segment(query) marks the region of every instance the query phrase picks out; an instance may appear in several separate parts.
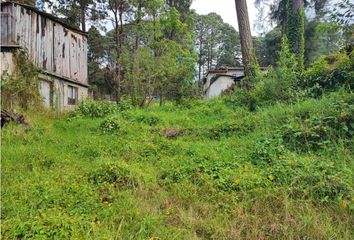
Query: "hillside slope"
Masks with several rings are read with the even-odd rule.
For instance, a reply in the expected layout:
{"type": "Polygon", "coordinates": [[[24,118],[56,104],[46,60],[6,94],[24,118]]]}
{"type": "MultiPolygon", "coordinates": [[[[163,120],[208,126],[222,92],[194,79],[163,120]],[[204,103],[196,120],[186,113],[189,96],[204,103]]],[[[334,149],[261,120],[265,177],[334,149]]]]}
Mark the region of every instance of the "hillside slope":
{"type": "Polygon", "coordinates": [[[27,130],[20,126],[11,125],[2,131],[2,189],[1,234],[4,239],[215,239],[353,239],[354,225],[354,173],[353,137],[354,129],[354,95],[339,91],[318,99],[308,99],[292,105],[280,103],[251,112],[245,108],[237,106],[231,97],[207,101],[192,101],[176,106],[169,103],[162,107],[153,106],[148,109],[124,109],[111,114],[99,110],[99,104],[89,103],[77,113],[66,116],[56,116],[52,113],[35,114],[29,115],[32,128],[27,130]],[[93,115],[106,115],[99,118],[93,115]]]}

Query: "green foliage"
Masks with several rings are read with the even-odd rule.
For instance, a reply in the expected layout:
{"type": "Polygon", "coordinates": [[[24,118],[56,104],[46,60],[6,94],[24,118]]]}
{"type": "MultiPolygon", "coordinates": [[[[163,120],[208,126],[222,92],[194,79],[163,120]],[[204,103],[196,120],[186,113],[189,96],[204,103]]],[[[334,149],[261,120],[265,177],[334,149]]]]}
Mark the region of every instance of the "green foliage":
{"type": "Polygon", "coordinates": [[[105,116],[113,114],[118,112],[121,111],[127,110],[132,108],[132,105],[129,100],[123,100],[117,105],[116,103],[107,101],[101,101],[85,100],[81,102],[80,102],[77,107],[74,113],[74,115],[81,115],[86,117],[97,118],[105,117],[105,116]]]}
{"type": "Polygon", "coordinates": [[[1,143],[2,172],[1,211],[1,237],[5,239],[25,238],[30,239],[109,239],[113,235],[120,239],[128,238],[135,239],[193,239],[197,235],[202,239],[229,239],[231,235],[244,239],[273,239],[322,238],[351,239],[354,204],[353,180],[353,93],[341,90],[333,92],[325,92],[321,97],[274,103],[267,105],[258,104],[255,112],[238,105],[238,96],[224,97],[207,101],[203,100],[184,101],[180,105],[170,101],[160,107],[154,102],[146,109],[135,108],[108,114],[105,118],[92,118],[79,114],[73,119],[65,115],[59,116],[28,113],[29,119],[34,126],[26,131],[21,126],[11,125],[2,130],[1,143]],[[103,122],[119,130],[108,132],[117,134],[103,134],[99,129],[103,122]],[[243,224],[232,227],[235,221],[243,224]]]}
{"type": "Polygon", "coordinates": [[[282,41],[282,46],[276,68],[274,70],[270,70],[266,76],[266,79],[263,87],[264,91],[264,97],[268,98],[268,100],[277,100],[286,101],[294,98],[296,88],[298,79],[299,78],[298,65],[293,53],[291,53],[288,43],[287,39],[285,36],[282,41]]]}
{"type": "Polygon", "coordinates": [[[136,122],[145,124],[150,126],[154,126],[160,123],[161,121],[160,117],[156,114],[152,112],[144,111],[138,111],[136,112],[127,112],[123,114],[123,117],[128,120],[130,121],[134,121],[136,122]]]}
{"type": "Polygon", "coordinates": [[[350,92],[354,87],[352,79],[354,78],[353,52],[341,52],[325,55],[320,58],[308,68],[304,71],[298,71],[298,63],[288,46],[287,39],[283,38],[282,49],[279,53],[279,59],[275,68],[269,68],[267,71],[259,73],[252,79],[253,88],[249,90],[236,88],[234,92],[234,96],[231,98],[234,104],[244,106],[253,111],[257,110],[257,107],[274,104],[279,101],[282,102],[294,102],[307,97],[319,97],[325,93],[338,90],[340,87],[350,92]]]}
{"type": "Polygon", "coordinates": [[[111,163],[107,163],[109,164],[103,164],[97,168],[97,169],[90,173],[86,176],[89,182],[93,184],[99,185],[100,184],[114,184],[114,187],[122,188],[127,189],[131,188],[133,189],[137,187],[138,183],[135,176],[134,175],[133,177],[131,172],[127,166],[123,164],[111,163]]]}
{"type": "Polygon", "coordinates": [[[39,82],[40,84],[39,75],[40,71],[33,63],[29,61],[25,51],[17,51],[14,55],[14,61],[16,65],[14,72],[10,75],[11,74],[2,74],[1,85],[1,105],[3,109],[13,109],[18,107],[24,109],[37,108],[42,105],[42,100],[39,93],[39,82]]]}
{"type": "Polygon", "coordinates": [[[121,122],[119,119],[113,116],[111,117],[109,117],[106,119],[101,123],[99,128],[102,132],[107,134],[112,133],[116,133],[120,130],[122,129],[121,122]]]}
{"type": "Polygon", "coordinates": [[[235,103],[248,107],[249,110],[254,111],[256,110],[257,106],[262,105],[273,104],[274,102],[281,101],[288,102],[295,101],[298,93],[297,91],[300,78],[300,74],[298,70],[298,64],[293,53],[290,50],[287,39],[285,36],[282,40],[282,46],[277,63],[276,68],[269,68],[264,72],[256,72],[256,75],[248,81],[252,82],[253,86],[251,90],[243,89],[235,89],[235,103]]]}
{"type": "Polygon", "coordinates": [[[239,66],[240,64],[239,58],[241,51],[239,35],[233,27],[223,21],[223,19],[217,13],[210,13],[206,15],[198,15],[194,16],[195,40],[196,49],[198,56],[198,75],[200,79],[206,75],[208,70],[215,68],[239,66]]]}
{"type": "Polygon", "coordinates": [[[305,26],[305,17],[304,8],[301,3],[303,1],[296,1],[288,0],[286,8],[287,9],[286,22],[286,35],[289,40],[289,45],[291,50],[295,55],[298,62],[299,70],[301,70],[304,66],[304,60],[305,40],[304,36],[305,26]],[[297,3],[300,6],[296,6],[297,3]],[[299,7],[298,9],[295,7],[299,7]]]}
{"type": "Polygon", "coordinates": [[[113,103],[104,101],[98,101],[86,100],[81,102],[80,102],[76,110],[77,113],[84,116],[94,118],[103,117],[109,114],[113,114],[114,113],[118,110],[117,106],[113,103]]]}
{"type": "Polygon", "coordinates": [[[352,34],[354,29],[354,25],[352,20],[354,16],[354,4],[352,1],[348,0],[340,0],[342,1],[338,1],[334,4],[334,8],[332,12],[331,10],[331,19],[335,21],[341,28],[344,33],[343,39],[347,45],[348,43],[349,45],[353,43],[353,36],[352,34]]]}
{"type": "Polygon", "coordinates": [[[136,116],[135,117],[136,121],[147,124],[147,125],[152,126],[156,125],[160,122],[160,118],[155,114],[140,114],[136,116]]]}
{"type": "Polygon", "coordinates": [[[354,110],[353,105],[354,101],[353,97],[348,99],[336,101],[330,104],[327,111],[321,114],[311,115],[305,112],[300,114],[300,116],[295,116],[291,122],[283,126],[280,131],[286,144],[292,149],[303,151],[310,151],[308,150],[317,151],[326,148],[335,141],[340,140],[347,144],[351,144],[350,139],[352,139],[354,135],[354,110]]]}
{"type": "Polygon", "coordinates": [[[322,55],[331,53],[335,52],[339,50],[343,44],[343,38],[341,30],[338,24],[331,22],[320,22],[316,20],[306,22],[305,31],[305,62],[307,66],[311,64],[318,58],[322,55]]]}
{"type": "Polygon", "coordinates": [[[277,61],[279,57],[277,53],[278,53],[279,49],[281,49],[282,38],[282,34],[280,29],[281,28],[277,27],[267,33],[264,37],[259,37],[254,40],[254,46],[257,54],[257,58],[260,66],[266,67],[270,65],[275,66],[277,61]]]}
{"type": "Polygon", "coordinates": [[[255,146],[253,151],[250,155],[250,162],[251,162],[255,165],[263,165],[274,164],[285,151],[284,146],[280,137],[276,135],[272,138],[263,138],[258,141],[255,146]]]}
{"type": "Polygon", "coordinates": [[[353,81],[354,77],[354,53],[353,51],[349,53],[342,53],[340,52],[323,56],[321,57],[306,70],[303,77],[304,80],[302,82],[301,87],[307,91],[310,96],[317,97],[324,93],[322,92],[333,91],[340,87],[344,87],[348,89],[353,89],[354,87],[353,81]]]}

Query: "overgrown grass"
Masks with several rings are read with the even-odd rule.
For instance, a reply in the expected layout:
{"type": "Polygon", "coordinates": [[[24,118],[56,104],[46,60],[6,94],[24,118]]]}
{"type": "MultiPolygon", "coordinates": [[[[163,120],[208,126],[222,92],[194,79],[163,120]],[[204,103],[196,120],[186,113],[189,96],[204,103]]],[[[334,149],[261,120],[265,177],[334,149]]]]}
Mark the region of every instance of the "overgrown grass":
{"type": "Polygon", "coordinates": [[[101,114],[91,114],[91,106],[84,105],[87,117],[80,113],[61,116],[35,113],[28,115],[32,124],[30,129],[11,125],[2,130],[2,172],[1,234],[3,239],[335,239],[353,239],[354,225],[353,157],[354,99],[353,94],[338,92],[317,99],[310,99],[293,104],[279,104],[250,111],[246,108],[235,106],[230,98],[221,98],[209,101],[192,101],[176,106],[170,103],[160,107],[154,105],[148,109],[134,109],[126,108],[101,114]]]}

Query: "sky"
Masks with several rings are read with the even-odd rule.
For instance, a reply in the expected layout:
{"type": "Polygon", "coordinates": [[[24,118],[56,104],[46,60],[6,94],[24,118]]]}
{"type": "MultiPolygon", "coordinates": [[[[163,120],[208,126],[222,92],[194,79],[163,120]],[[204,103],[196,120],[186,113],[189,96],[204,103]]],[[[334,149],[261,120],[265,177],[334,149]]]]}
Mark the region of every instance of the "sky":
{"type": "MultiPolygon", "coordinates": [[[[238,29],[238,26],[235,5],[235,0],[194,0],[191,8],[196,10],[197,14],[207,14],[213,12],[217,13],[223,18],[224,22],[228,23],[238,29]]],[[[247,0],[248,10],[250,21],[252,35],[257,35],[254,28],[254,24],[257,14],[257,10],[254,5],[254,0],[247,0]]]]}

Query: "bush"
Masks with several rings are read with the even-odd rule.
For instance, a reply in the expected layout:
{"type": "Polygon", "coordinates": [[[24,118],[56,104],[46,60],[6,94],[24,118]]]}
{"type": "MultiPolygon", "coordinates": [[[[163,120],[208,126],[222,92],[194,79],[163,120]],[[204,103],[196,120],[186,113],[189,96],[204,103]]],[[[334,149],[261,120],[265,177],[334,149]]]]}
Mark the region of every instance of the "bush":
{"type": "Polygon", "coordinates": [[[80,102],[77,107],[75,113],[86,117],[96,118],[100,118],[106,116],[110,114],[113,114],[119,111],[119,107],[115,103],[107,101],[101,101],[85,100],[81,102],[80,102]]]}
{"type": "Polygon", "coordinates": [[[285,151],[284,147],[282,143],[282,139],[277,136],[272,137],[274,138],[265,138],[261,139],[256,143],[254,148],[249,157],[251,163],[255,165],[270,165],[274,163],[285,151]]]}
{"type": "Polygon", "coordinates": [[[160,121],[160,119],[158,115],[150,113],[148,114],[142,113],[135,116],[135,120],[139,122],[144,123],[150,126],[154,126],[158,124],[160,121]]]}
{"type": "Polygon", "coordinates": [[[338,200],[337,198],[343,197],[345,199],[350,199],[353,195],[353,191],[351,185],[352,180],[349,172],[345,165],[343,165],[323,159],[297,157],[299,158],[295,160],[281,160],[277,161],[270,167],[266,169],[273,184],[280,185],[285,185],[289,186],[289,190],[291,195],[296,198],[313,198],[322,202],[325,202],[329,200],[338,200]]]}
{"type": "Polygon", "coordinates": [[[284,141],[289,148],[300,151],[306,151],[311,150],[316,151],[322,149],[329,144],[342,138],[344,141],[349,143],[351,138],[354,136],[354,109],[351,102],[346,102],[342,100],[338,100],[337,102],[333,102],[328,106],[328,110],[323,113],[319,113],[311,114],[306,112],[299,114],[293,118],[293,120],[279,129],[279,132],[282,134],[284,141]]]}
{"type": "Polygon", "coordinates": [[[316,97],[321,96],[323,92],[333,91],[343,86],[353,90],[354,86],[354,50],[350,53],[340,53],[340,52],[320,57],[314,64],[305,71],[301,85],[302,88],[306,90],[308,95],[312,97],[316,97]]]}
{"type": "Polygon", "coordinates": [[[117,163],[106,163],[108,164],[103,164],[97,169],[88,174],[87,175],[88,181],[92,183],[97,185],[102,184],[114,184],[122,188],[134,188],[138,186],[138,182],[126,165],[121,164],[117,163]]]}
{"type": "Polygon", "coordinates": [[[207,137],[213,140],[219,140],[223,137],[230,137],[241,136],[253,131],[255,126],[254,121],[253,123],[252,119],[246,119],[250,121],[248,121],[242,122],[244,123],[236,122],[229,123],[227,122],[222,122],[213,126],[209,128],[203,129],[201,132],[207,137]]]}
{"type": "Polygon", "coordinates": [[[99,128],[103,133],[107,134],[116,133],[120,130],[121,130],[121,124],[120,120],[116,117],[113,116],[106,119],[100,124],[99,128]]]}
{"type": "Polygon", "coordinates": [[[122,97],[120,100],[120,101],[117,106],[120,111],[132,110],[134,108],[133,103],[131,98],[126,97],[122,97]]]}
{"type": "Polygon", "coordinates": [[[1,75],[1,105],[2,109],[13,109],[17,107],[24,109],[34,108],[38,109],[38,106],[42,106],[42,99],[39,92],[40,80],[38,76],[40,71],[29,59],[25,51],[21,50],[14,54],[14,61],[17,63],[14,72],[10,75],[5,72],[5,73],[1,75]]]}
{"type": "Polygon", "coordinates": [[[297,85],[300,77],[300,73],[298,69],[298,64],[294,55],[290,50],[286,36],[282,41],[282,47],[279,55],[279,59],[275,68],[269,68],[266,73],[257,73],[255,77],[249,81],[254,82],[252,90],[244,89],[236,90],[235,93],[238,99],[238,103],[243,106],[247,106],[250,111],[256,110],[257,106],[272,104],[278,101],[284,101],[286,102],[294,100],[297,96],[297,85]]]}
{"type": "MultiPolygon", "coordinates": [[[[232,103],[236,106],[242,106],[246,107],[249,111],[253,111],[252,112],[256,110],[257,106],[260,102],[259,99],[259,95],[255,94],[258,92],[260,92],[254,89],[250,91],[249,91],[242,89],[236,89],[235,92],[235,97],[229,100],[227,100],[229,104],[232,103]]],[[[260,86],[260,83],[258,83],[257,86],[260,86]]]]}

